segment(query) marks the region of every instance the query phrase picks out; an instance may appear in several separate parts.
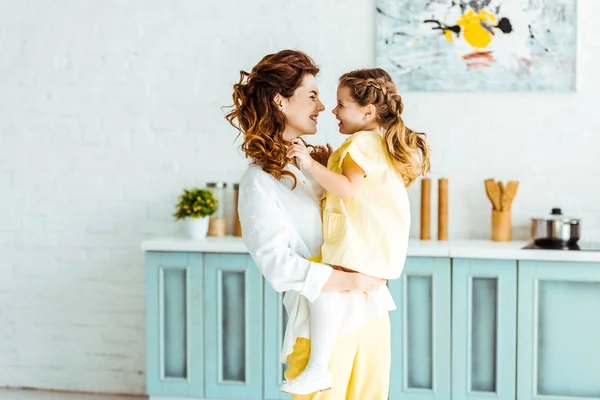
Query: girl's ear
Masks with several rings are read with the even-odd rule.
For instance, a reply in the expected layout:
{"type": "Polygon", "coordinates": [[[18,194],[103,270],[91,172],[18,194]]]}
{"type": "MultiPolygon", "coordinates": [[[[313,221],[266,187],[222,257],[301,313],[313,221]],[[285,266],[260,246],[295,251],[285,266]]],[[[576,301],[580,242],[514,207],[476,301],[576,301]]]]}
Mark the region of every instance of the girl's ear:
{"type": "Polygon", "coordinates": [[[370,121],[374,119],[376,116],[376,109],[374,105],[372,104],[368,104],[368,105],[364,107],[364,117],[366,121],[370,121]]]}

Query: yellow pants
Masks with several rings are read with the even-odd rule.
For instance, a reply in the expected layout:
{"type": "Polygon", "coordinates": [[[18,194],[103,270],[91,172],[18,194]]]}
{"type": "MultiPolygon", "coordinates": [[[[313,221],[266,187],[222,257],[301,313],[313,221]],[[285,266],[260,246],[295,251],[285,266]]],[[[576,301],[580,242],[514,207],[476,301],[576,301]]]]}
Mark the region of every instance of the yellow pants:
{"type": "MultiPolygon", "coordinates": [[[[389,316],[379,319],[372,319],[354,333],[337,338],[329,363],[329,368],[332,373],[333,381],[332,389],[328,391],[315,393],[305,396],[292,396],[293,400],[388,400],[391,358],[389,316]]],[[[295,379],[307,365],[310,353],[310,340],[305,338],[297,338],[293,351],[288,357],[288,367],[285,373],[285,379],[295,379]]]]}

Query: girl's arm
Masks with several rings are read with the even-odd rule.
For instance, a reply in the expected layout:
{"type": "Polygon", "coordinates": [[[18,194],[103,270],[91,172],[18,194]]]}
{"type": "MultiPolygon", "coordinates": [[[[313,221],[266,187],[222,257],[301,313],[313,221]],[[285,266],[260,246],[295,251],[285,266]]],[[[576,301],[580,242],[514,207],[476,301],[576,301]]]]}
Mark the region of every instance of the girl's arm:
{"type": "Polygon", "coordinates": [[[305,170],[327,190],[336,196],[343,199],[349,199],[356,193],[365,176],[364,170],[348,155],[343,159],[343,174],[338,174],[328,169],[314,160],[310,155],[303,142],[299,139],[295,139],[288,150],[287,155],[289,158],[296,157],[304,170],[305,170]]]}

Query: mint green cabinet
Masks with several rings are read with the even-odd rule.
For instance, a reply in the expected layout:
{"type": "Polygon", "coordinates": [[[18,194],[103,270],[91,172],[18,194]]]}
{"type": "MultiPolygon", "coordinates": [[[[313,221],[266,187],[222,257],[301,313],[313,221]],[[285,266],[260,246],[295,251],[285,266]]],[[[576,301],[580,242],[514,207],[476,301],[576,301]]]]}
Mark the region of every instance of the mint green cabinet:
{"type": "Polygon", "coordinates": [[[452,394],[453,399],[483,400],[492,398],[497,399],[514,399],[516,383],[516,314],[517,288],[516,284],[517,262],[509,260],[460,259],[452,259],[452,266],[452,394]]]}
{"type": "Polygon", "coordinates": [[[262,399],[263,362],[262,335],[263,330],[262,307],[263,303],[262,290],[262,276],[249,255],[241,254],[206,254],[204,272],[204,320],[205,366],[206,376],[205,381],[207,398],[250,399],[262,399]]]}
{"type": "Polygon", "coordinates": [[[392,363],[390,392],[389,399],[394,400],[405,399],[410,400],[449,399],[451,383],[450,364],[451,357],[450,322],[451,317],[450,284],[450,260],[446,258],[428,258],[412,257],[407,259],[402,278],[387,283],[399,309],[390,313],[392,341],[392,363]]]}
{"type": "Polygon", "coordinates": [[[203,310],[204,299],[202,295],[203,289],[203,255],[198,253],[149,252],[146,256],[146,297],[147,393],[154,396],[187,396],[202,397],[204,393],[203,310]]]}
{"type": "MultiPolygon", "coordinates": [[[[399,309],[390,312],[392,351],[390,400],[436,400],[440,399],[479,400],[489,399],[548,400],[600,399],[600,263],[551,262],[421,257],[408,257],[402,278],[387,283],[399,309]]],[[[287,317],[282,304],[282,294],[274,292],[264,280],[249,255],[241,254],[150,251],[146,253],[146,292],[147,392],[151,397],[213,399],[285,400],[292,397],[278,391],[285,370],[279,358],[287,317]]]]}
{"type": "Polygon", "coordinates": [[[600,263],[552,262],[525,261],[519,262],[518,283],[518,381],[517,400],[540,399],[565,400],[584,399],[600,399],[600,263]]]}

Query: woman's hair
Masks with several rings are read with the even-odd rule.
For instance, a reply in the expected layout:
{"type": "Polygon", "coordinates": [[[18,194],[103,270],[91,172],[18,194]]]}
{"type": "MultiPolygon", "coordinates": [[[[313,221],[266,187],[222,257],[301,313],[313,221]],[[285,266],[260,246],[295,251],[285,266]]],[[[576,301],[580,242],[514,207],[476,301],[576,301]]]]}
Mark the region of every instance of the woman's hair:
{"type": "Polygon", "coordinates": [[[286,98],[292,97],[295,91],[301,84],[305,75],[309,74],[314,76],[319,72],[319,68],[309,56],[299,51],[289,50],[285,50],[265,56],[250,72],[240,71],[240,81],[233,86],[233,104],[226,118],[244,137],[241,147],[246,156],[252,159],[253,163],[259,166],[266,172],[280,180],[285,174],[293,179],[295,188],[296,178],[292,173],[284,169],[288,162],[286,155],[289,142],[284,139],[283,134],[286,126],[285,115],[277,106],[274,99],[277,93],[286,98]]]}
{"type": "Polygon", "coordinates": [[[397,170],[402,176],[407,186],[413,183],[416,178],[429,172],[430,168],[429,148],[427,144],[425,133],[416,132],[406,127],[401,116],[403,109],[402,98],[398,93],[390,75],[385,70],[378,68],[372,69],[362,69],[353,71],[340,76],[339,87],[348,87],[354,100],[361,106],[371,105],[375,106],[377,122],[386,130],[385,137],[388,152],[393,163],[397,170]]]}

